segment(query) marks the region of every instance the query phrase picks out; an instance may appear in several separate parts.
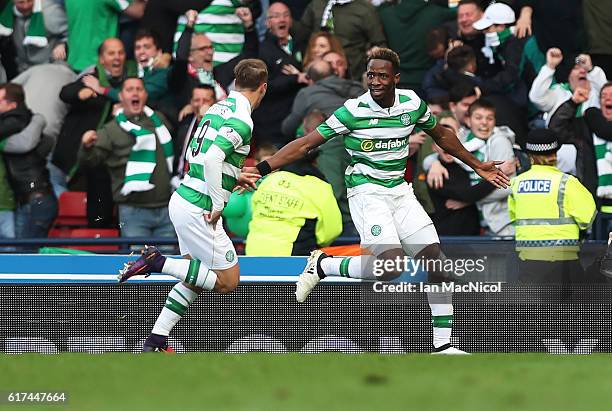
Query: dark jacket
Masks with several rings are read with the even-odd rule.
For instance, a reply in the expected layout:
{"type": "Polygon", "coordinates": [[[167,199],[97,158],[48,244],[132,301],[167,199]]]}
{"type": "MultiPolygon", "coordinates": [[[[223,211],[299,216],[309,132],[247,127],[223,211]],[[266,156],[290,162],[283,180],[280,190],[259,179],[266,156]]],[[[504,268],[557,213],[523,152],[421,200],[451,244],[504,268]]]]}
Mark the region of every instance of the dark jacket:
{"type": "Polygon", "coordinates": [[[592,133],[597,135],[598,137],[608,141],[612,141],[612,121],[607,120],[602,114],[601,109],[594,107],[589,107],[584,113],[584,117],[586,121],[587,125],[592,133]]]}
{"type": "MultiPolygon", "coordinates": [[[[94,130],[100,127],[112,117],[112,111],[110,108],[111,99],[107,96],[102,95],[83,101],[79,99],[78,95],[80,90],[85,88],[81,77],[74,82],[63,87],[60,93],[60,99],[64,102],[71,105],[59,135],[52,159],[53,164],[60,168],[63,172],[69,174],[73,169],[76,164],[77,153],[80,146],[81,138],[84,132],[88,130],[94,130]]],[[[122,81],[127,75],[127,69],[123,76],[119,78],[109,78],[110,85],[115,88],[120,87],[122,81]]],[[[92,73],[95,77],[99,77],[96,68],[92,73]]]]}
{"type": "MultiPolygon", "coordinates": [[[[13,110],[0,114],[0,145],[4,145],[8,137],[23,130],[28,124],[32,117],[32,113],[24,106],[20,106],[13,110]]],[[[0,156],[0,211],[10,210],[14,210],[15,206],[15,197],[10,182],[5,160],[3,156],[0,156]]]]}
{"type": "Polygon", "coordinates": [[[591,193],[595,199],[598,181],[592,133],[589,129],[584,117],[576,117],[578,105],[570,99],[557,108],[557,109],[551,117],[549,124],[549,128],[555,132],[561,144],[573,144],[577,149],[576,166],[577,177],[580,181],[591,193]]]}
{"type": "Polygon", "coordinates": [[[308,87],[301,89],[297,94],[290,114],[283,120],[282,127],[282,131],[284,135],[291,138],[295,137],[295,131],[301,124],[304,118],[312,111],[316,109],[322,112],[326,117],[330,115],[338,108],[342,106],[347,99],[354,98],[364,93],[364,91],[360,83],[350,80],[342,79],[334,75],[322,79],[308,87]]]}
{"type": "Polygon", "coordinates": [[[528,102],[527,96],[528,92],[527,88],[520,76],[520,68],[525,39],[519,39],[514,36],[510,36],[505,42],[496,49],[494,54],[496,62],[499,61],[499,67],[496,63],[493,69],[486,73],[481,74],[481,81],[479,85],[484,95],[497,94],[508,95],[516,105],[526,106],[528,102]]]}
{"type": "Polygon", "coordinates": [[[32,117],[32,112],[24,105],[19,105],[17,108],[0,114],[0,138],[5,138],[22,130],[28,125],[32,117]]]}
{"type": "Polygon", "coordinates": [[[423,78],[422,85],[422,89],[426,100],[429,101],[436,98],[448,98],[449,94],[449,90],[443,85],[439,83],[438,76],[444,71],[445,61],[444,59],[438,59],[435,63],[425,74],[423,78]]]}
{"type": "Polygon", "coordinates": [[[267,141],[277,145],[283,145],[289,141],[281,132],[281,123],[290,112],[295,97],[303,85],[297,82],[297,75],[286,75],[281,72],[283,65],[290,64],[301,70],[301,64],[296,57],[298,50],[293,49],[293,54],[289,55],[279,46],[277,37],[268,32],[259,49],[259,58],[266,63],[268,71],[268,87],[267,92],[260,105],[253,113],[254,128],[253,132],[257,142],[267,141]]]}
{"type": "Polygon", "coordinates": [[[419,89],[425,73],[434,63],[427,53],[426,46],[424,39],[430,30],[454,18],[455,11],[425,2],[421,0],[405,0],[394,4],[385,3],[379,8],[379,12],[390,48],[397,52],[400,57],[400,86],[404,88],[419,89]]]}
{"type": "Polygon", "coordinates": [[[483,33],[476,33],[468,37],[463,35],[459,32],[456,20],[443,25],[446,28],[450,38],[454,40],[461,40],[463,44],[472,47],[476,55],[477,63],[477,75],[488,77],[493,75],[498,72],[502,68],[500,59],[497,59],[492,65],[489,61],[487,57],[483,54],[481,50],[485,45],[485,38],[483,33]]]}
{"type": "Polygon", "coordinates": [[[469,173],[462,168],[458,163],[454,162],[444,164],[449,174],[448,180],[445,180],[442,188],[436,189],[429,187],[429,194],[434,204],[435,210],[432,219],[439,235],[480,235],[480,224],[478,210],[475,203],[490,194],[496,188],[491,184],[485,181],[473,186],[470,185],[469,173]],[[445,202],[449,199],[453,199],[469,203],[469,205],[459,210],[451,210],[445,207],[445,202]]]}
{"type": "MultiPolygon", "coordinates": [[[[194,86],[199,84],[199,79],[188,74],[188,60],[193,32],[193,28],[186,27],[180,37],[178,42],[175,60],[168,76],[168,89],[174,93],[178,107],[182,108],[190,101],[192,92],[194,86]]],[[[233,71],[235,67],[241,60],[249,58],[257,58],[259,53],[259,44],[256,31],[254,29],[245,32],[245,40],[242,51],[239,55],[228,61],[213,68],[213,78],[227,91],[234,78],[233,71]]]]}
{"type": "MultiPolygon", "coordinates": [[[[10,153],[4,153],[4,159],[6,166],[8,180],[18,202],[25,203],[29,200],[29,194],[36,192],[40,192],[51,193],[51,187],[47,165],[47,156],[50,152],[54,143],[53,138],[43,135],[37,146],[33,149],[25,153],[14,154],[10,153]]],[[[14,120],[18,117],[22,119],[27,118],[27,122],[23,126],[23,120],[19,123],[21,127],[10,134],[14,134],[25,129],[32,119],[32,114],[26,106],[21,106],[12,111],[16,112],[14,116],[6,116],[14,120]]],[[[6,124],[11,122],[4,122],[0,119],[1,128],[4,129],[6,124]]],[[[36,132],[40,133],[41,128],[37,128],[36,132]]]]}
{"type": "Polygon", "coordinates": [[[173,136],[174,162],[173,167],[173,175],[179,176],[181,179],[184,175],[184,171],[179,168],[185,165],[186,146],[197,128],[199,122],[193,120],[196,115],[192,114],[185,117],[179,124],[176,132],[173,136]]]}

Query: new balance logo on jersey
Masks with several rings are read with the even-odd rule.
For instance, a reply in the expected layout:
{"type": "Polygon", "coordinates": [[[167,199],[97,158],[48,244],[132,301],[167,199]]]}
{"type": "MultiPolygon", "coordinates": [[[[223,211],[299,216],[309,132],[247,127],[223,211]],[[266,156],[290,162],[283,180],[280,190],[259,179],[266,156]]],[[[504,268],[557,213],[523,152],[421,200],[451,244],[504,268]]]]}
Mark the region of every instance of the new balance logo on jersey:
{"type": "Polygon", "coordinates": [[[378,123],[378,119],[374,118],[372,119],[370,119],[368,125],[377,125],[378,123]]]}
{"type": "Polygon", "coordinates": [[[374,151],[378,151],[399,150],[405,147],[407,143],[407,139],[402,139],[380,140],[363,140],[360,146],[362,151],[369,152],[374,151]]]}
{"type": "Polygon", "coordinates": [[[524,180],[519,182],[517,193],[546,193],[550,192],[551,184],[551,180],[524,180]]]}

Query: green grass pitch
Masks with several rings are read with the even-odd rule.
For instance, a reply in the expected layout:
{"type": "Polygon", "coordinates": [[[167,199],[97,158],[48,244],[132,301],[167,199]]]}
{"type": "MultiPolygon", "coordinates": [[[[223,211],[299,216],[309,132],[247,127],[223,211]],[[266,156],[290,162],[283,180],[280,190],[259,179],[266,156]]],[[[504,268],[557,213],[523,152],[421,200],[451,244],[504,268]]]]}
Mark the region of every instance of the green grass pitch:
{"type": "Polygon", "coordinates": [[[154,354],[146,355],[120,354],[0,355],[0,391],[66,391],[69,403],[62,405],[0,405],[1,410],[116,410],[120,411],[155,410],[175,411],[192,410],[306,411],[351,410],[479,411],[612,410],[612,359],[611,355],[561,356],[545,354],[484,354],[457,357],[435,356],[421,354],[393,355],[368,354],[350,355],[331,353],[314,355],[253,353],[249,354],[194,353],[179,355],[154,354]]]}

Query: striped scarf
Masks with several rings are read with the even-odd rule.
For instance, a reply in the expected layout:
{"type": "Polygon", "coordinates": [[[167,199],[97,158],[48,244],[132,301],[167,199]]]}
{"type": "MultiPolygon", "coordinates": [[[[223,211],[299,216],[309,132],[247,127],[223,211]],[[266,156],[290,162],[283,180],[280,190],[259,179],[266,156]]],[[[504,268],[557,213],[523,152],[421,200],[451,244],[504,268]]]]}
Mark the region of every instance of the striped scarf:
{"type": "Polygon", "coordinates": [[[173,152],[172,139],[170,133],[161,120],[152,109],[146,106],[144,110],[145,115],[150,118],[155,127],[154,133],[129,121],[125,115],[122,108],[118,113],[115,118],[121,129],[133,135],[136,140],[128,159],[123,186],[121,190],[121,194],[126,196],[133,192],[140,192],[152,190],[156,186],[149,182],[152,174],[157,164],[156,157],[156,141],[158,139],[165,156],[168,170],[172,174],[173,156],[173,152]]]}
{"type": "MultiPolygon", "coordinates": [[[[30,45],[41,48],[47,46],[48,44],[42,11],[42,0],[34,0],[34,2],[32,14],[29,19],[29,24],[26,30],[26,35],[23,42],[23,46],[30,45]]],[[[13,30],[15,15],[20,16],[22,15],[13,5],[13,1],[9,1],[0,15],[0,36],[10,36],[13,32],[13,30]]]]}
{"type": "Polygon", "coordinates": [[[481,50],[484,56],[489,59],[489,64],[494,64],[495,62],[494,56],[495,56],[498,47],[504,44],[509,38],[513,36],[516,31],[515,25],[511,27],[507,28],[500,32],[493,32],[485,34],[485,46],[481,50]]]}
{"type": "MultiPolygon", "coordinates": [[[[467,151],[471,152],[479,161],[483,162],[487,160],[486,151],[486,141],[478,138],[470,131],[466,138],[466,140],[463,144],[467,151]]],[[[466,165],[469,176],[471,186],[476,185],[482,181],[482,178],[471,168],[466,165]]],[[[484,218],[481,205],[476,203],[480,225],[483,228],[487,228],[488,225],[484,218]]]]}
{"type": "Polygon", "coordinates": [[[600,138],[593,133],[593,140],[595,151],[598,178],[597,197],[602,198],[612,199],[612,143],[600,138]]]}
{"type": "MultiPolygon", "coordinates": [[[[463,144],[467,151],[471,152],[478,160],[482,162],[486,161],[486,141],[476,137],[471,131],[467,136],[464,144],[463,144]]],[[[473,169],[469,168],[470,180],[470,184],[473,186],[479,183],[482,179],[473,169]]]]}
{"type": "MultiPolygon", "coordinates": [[[[213,60],[213,67],[224,63],[239,55],[242,50],[244,42],[244,27],[242,22],[239,17],[235,14],[237,8],[243,6],[239,0],[213,0],[208,7],[200,11],[194,26],[194,33],[205,33],[212,43],[214,51],[213,60]]],[[[187,20],[186,15],[181,15],[178,20],[177,27],[174,39],[174,51],[175,53],[180,38],[186,26],[187,20]]]]}
{"type": "Polygon", "coordinates": [[[327,4],[323,12],[320,26],[327,31],[334,34],[334,19],[332,10],[334,5],[338,5],[349,4],[354,0],[328,0],[327,4]]]}

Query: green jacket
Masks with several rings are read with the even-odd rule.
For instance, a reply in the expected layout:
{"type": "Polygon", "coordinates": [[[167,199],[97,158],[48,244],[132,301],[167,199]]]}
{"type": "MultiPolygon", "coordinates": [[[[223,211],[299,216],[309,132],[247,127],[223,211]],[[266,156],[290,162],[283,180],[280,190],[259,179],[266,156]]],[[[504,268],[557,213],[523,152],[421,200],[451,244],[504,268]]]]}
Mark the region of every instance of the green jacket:
{"type": "MultiPolygon", "coordinates": [[[[381,22],[374,7],[368,0],[355,0],[350,3],[334,6],[332,10],[334,26],[333,33],[339,38],[347,58],[352,78],[359,81],[366,68],[366,51],[373,46],[386,46],[386,41],[381,22]]],[[[295,32],[298,43],[307,45],[309,39],[312,34],[322,30],[321,25],[322,16],[328,0],[312,0],[306,9],[300,21],[294,23],[295,32]]]]}
{"type": "Polygon", "coordinates": [[[6,167],[2,155],[0,155],[0,211],[11,211],[15,209],[15,200],[13,192],[8,181],[7,176],[6,167]]]}
{"type": "Polygon", "coordinates": [[[420,88],[424,76],[427,70],[433,66],[434,62],[427,54],[425,38],[430,30],[441,25],[445,22],[454,19],[456,14],[455,10],[442,7],[419,0],[404,0],[396,4],[385,3],[378,10],[388,39],[389,47],[400,55],[400,84],[402,88],[420,88]]]}
{"type": "MultiPolygon", "coordinates": [[[[161,146],[157,139],[156,154],[157,164],[151,176],[150,182],[156,187],[146,192],[134,192],[126,196],[121,195],[120,191],[124,183],[126,165],[133,146],[135,142],[135,137],[121,129],[114,118],[97,131],[98,138],[94,145],[89,150],[81,146],[78,153],[78,162],[84,165],[93,166],[104,164],[108,167],[111,176],[113,199],[116,203],[146,208],[155,208],[167,206],[171,193],[171,187],[170,183],[171,171],[167,167],[165,157],[161,146]]],[[[127,117],[130,121],[148,130],[154,130],[154,125],[148,117],[143,115],[138,117],[127,117]]],[[[170,127],[163,115],[156,112],[170,131],[170,127]]]]}
{"type": "Polygon", "coordinates": [[[246,254],[260,256],[285,256],[305,254],[318,246],[328,246],[342,231],[342,218],[331,185],[317,177],[310,175],[301,176],[287,171],[278,171],[267,176],[253,195],[252,200],[253,217],[249,226],[249,232],[246,243],[246,254]],[[297,249],[309,249],[295,254],[297,249]]]}

